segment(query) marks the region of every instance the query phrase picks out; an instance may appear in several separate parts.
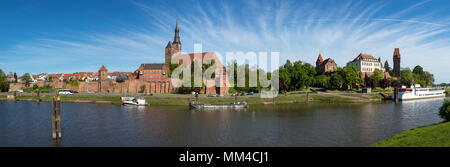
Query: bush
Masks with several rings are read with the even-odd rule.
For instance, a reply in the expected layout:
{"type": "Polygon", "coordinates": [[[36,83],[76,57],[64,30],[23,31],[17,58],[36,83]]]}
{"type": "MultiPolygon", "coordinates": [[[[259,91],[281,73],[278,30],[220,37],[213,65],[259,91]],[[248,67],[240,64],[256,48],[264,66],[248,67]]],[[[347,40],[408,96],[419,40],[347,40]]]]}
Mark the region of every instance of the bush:
{"type": "Polygon", "coordinates": [[[446,122],[450,121],[450,102],[449,100],[445,100],[443,105],[440,107],[439,112],[439,116],[444,119],[445,123],[446,122]]]}

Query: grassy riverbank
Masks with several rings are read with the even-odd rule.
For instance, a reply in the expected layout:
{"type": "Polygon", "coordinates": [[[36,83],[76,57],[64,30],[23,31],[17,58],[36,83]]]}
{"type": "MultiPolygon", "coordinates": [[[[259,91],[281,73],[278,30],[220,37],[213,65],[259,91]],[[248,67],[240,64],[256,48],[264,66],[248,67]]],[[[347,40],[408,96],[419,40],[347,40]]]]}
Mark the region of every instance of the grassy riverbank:
{"type": "Polygon", "coordinates": [[[423,127],[416,128],[402,132],[402,133],[397,134],[390,138],[379,142],[370,146],[375,147],[450,147],[450,122],[445,123],[440,123],[427,126],[423,127]]]}
{"type": "MultiPolygon", "coordinates": [[[[376,93],[369,94],[351,93],[310,93],[308,98],[310,103],[356,103],[381,102],[381,96],[376,93]]],[[[305,94],[289,94],[287,97],[283,94],[279,94],[279,96],[273,99],[262,99],[258,94],[250,96],[241,96],[237,97],[237,101],[245,101],[251,104],[269,104],[306,103],[307,95],[305,94]]],[[[190,101],[194,101],[195,99],[193,95],[174,94],[155,94],[152,96],[144,96],[136,94],[131,96],[144,97],[150,105],[187,105],[190,101]]],[[[121,102],[120,97],[123,95],[88,94],[90,95],[82,94],[76,94],[74,95],[62,95],[61,98],[63,102],[74,102],[101,103],[120,104],[121,102]]],[[[208,97],[205,95],[200,95],[199,99],[199,103],[211,103],[216,104],[231,103],[235,101],[235,98],[231,96],[219,97],[208,97]]],[[[16,98],[20,101],[35,101],[37,96],[29,94],[19,94],[16,98]]],[[[41,101],[49,103],[54,95],[46,94],[41,94],[41,101]]],[[[0,100],[6,100],[6,94],[0,94],[0,100]]]]}

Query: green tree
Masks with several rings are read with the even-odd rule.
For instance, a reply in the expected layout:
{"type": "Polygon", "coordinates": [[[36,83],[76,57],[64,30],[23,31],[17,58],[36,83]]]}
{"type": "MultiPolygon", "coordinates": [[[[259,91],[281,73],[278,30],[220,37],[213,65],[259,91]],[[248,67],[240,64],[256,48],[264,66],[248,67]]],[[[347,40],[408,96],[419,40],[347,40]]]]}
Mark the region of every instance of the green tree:
{"type": "Polygon", "coordinates": [[[342,68],[340,71],[338,70],[339,73],[342,77],[344,81],[344,85],[345,85],[351,89],[353,89],[353,86],[357,84],[362,85],[364,81],[363,80],[361,77],[362,73],[361,72],[356,66],[357,65],[350,65],[350,66],[342,68]]]}
{"type": "Polygon", "coordinates": [[[388,61],[386,60],[384,64],[385,71],[391,73],[391,69],[392,70],[390,66],[389,65],[388,61]]]}
{"type": "Polygon", "coordinates": [[[414,67],[413,72],[415,74],[420,75],[418,76],[423,75],[424,72],[422,67],[419,65],[418,65],[414,67]]]}
{"type": "Polygon", "coordinates": [[[40,87],[36,84],[34,84],[32,88],[34,90],[36,90],[40,87]]]}
{"type": "Polygon", "coordinates": [[[439,108],[439,116],[444,119],[445,123],[446,122],[450,121],[450,102],[449,100],[445,100],[443,105],[439,108]]]}
{"type": "Polygon", "coordinates": [[[31,77],[29,73],[25,73],[25,74],[21,76],[22,81],[23,80],[26,87],[29,87],[31,82],[31,77]]]}
{"type": "Polygon", "coordinates": [[[375,82],[379,82],[380,80],[384,78],[383,71],[379,69],[375,69],[374,71],[373,80],[374,78],[375,82]]]}
{"type": "Polygon", "coordinates": [[[9,84],[7,79],[7,75],[0,69],[0,92],[7,92],[9,89],[9,84]]]}
{"type": "Polygon", "coordinates": [[[425,81],[425,85],[424,85],[425,87],[433,85],[434,81],[435,81],[434,76],[434,75],[426,71],[425,71],[423,75],[423,80],[425,81]]]}
{"type": "Polygon", "coordinates": [[[379,82],[379,86],[384,89],[385,89],[390,86],[391,83],[389,79],[381,79],[379,82]]]}
{"type": "Polygon", "coordinates": [[[15,71],[13,77],[14,75],[14,82],[12,83],[17,83],[18,77],[15,71]]]}
{"type": "Polygon", "coordinates": [[[330,88],[330,77],[326,75],[323,74],[321,75],[316,76],[315,82],[316,81],[315,85],[319,87],[326,88],[330,88]]]}
{"type": "Polygon", "coordinates": [[[403,85],[405,85],[409,87],[414,82],[414,78],[413,74],[409,68],[406,68],[401,70],[401,74],[400,83],[403,85]]]}
{"type": "Polygon", "coordinates": [[[314,77],[316,74],[316,72],[315,67],[307,63],[303,63],[302,61],[295,61],[293,67],[292,66],[291,77],[291,86],[292,86],[297,89],[297,88],[302,89],[309,86],[313,85],[314,81],[314,77]]]}
{"type": "Polygon", "coordinates": [[[343,78],[342,77],[342,76],[337,73],[333,73],[330,77],[330,85],[332,88],[336,88],[340,89],[342,86],[344,82],[343,78]]]}

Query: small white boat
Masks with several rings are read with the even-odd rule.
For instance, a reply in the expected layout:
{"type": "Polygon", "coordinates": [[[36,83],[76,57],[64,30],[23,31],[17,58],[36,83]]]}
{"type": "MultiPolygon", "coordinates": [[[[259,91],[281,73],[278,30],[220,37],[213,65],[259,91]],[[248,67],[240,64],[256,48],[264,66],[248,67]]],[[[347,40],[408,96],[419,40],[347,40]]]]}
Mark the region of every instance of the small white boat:
{"type": "MultiPolygon", "coordinates": [[[[411,88],[407,88],[404,86],[401,87],[403,88],[399,88],[399,92],[398,95],[399,100],[408,100],[419,99],[430,98],[441,97],[445,97],[445,93],[443,92],[446,90],[440,89],[424,88],[420,88],[420,85],[418,84],[415,85],[410,87],[411,88]]],[[[392,99],[396,98],[395,97],[395,91],[393,95],[392,94],[392,99]]]]}
{"type": "MultiPolygon", "coordinates": [[[[144,106],[148,105],[145,100],[146,99],[140,98],[126,98],[126,100],[122,100],[122,104],[125,105],[129,105],[144,106]]],[[[122,99],[124,99],[123,97],[122,99]]]]}

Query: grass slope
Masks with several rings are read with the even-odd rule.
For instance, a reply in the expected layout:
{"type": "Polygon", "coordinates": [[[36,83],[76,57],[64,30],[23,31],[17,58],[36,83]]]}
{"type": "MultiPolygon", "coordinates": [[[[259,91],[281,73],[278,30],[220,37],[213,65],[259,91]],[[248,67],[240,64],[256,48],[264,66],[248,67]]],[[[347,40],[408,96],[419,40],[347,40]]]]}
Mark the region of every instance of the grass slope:
{"type": "Polygon", "coordinates": [[[387,139],[371,145],[373,147],[450,147],[450,121],[445,123],[441,123],[435,124],[428,126],[411,129],[395,135],[392,137],[387,139]]]}

